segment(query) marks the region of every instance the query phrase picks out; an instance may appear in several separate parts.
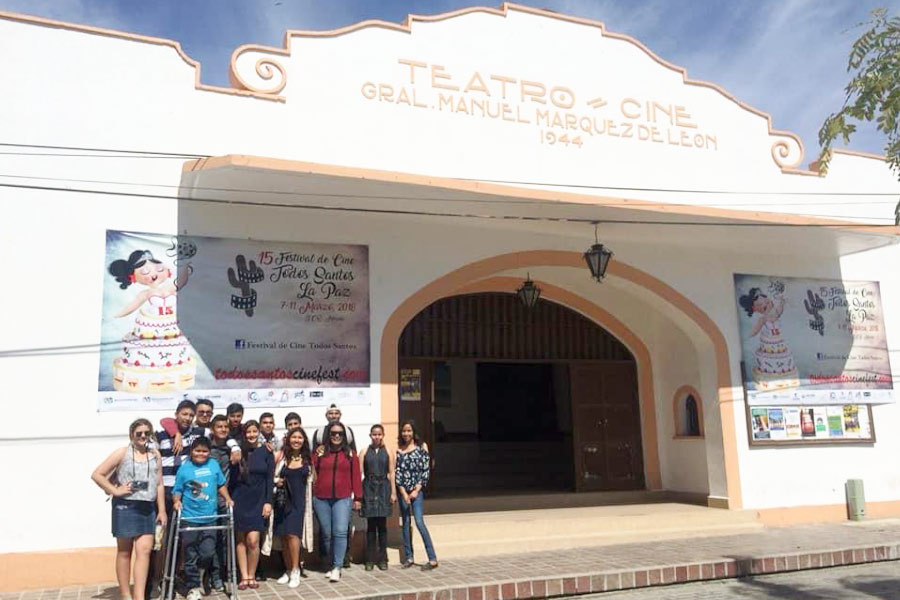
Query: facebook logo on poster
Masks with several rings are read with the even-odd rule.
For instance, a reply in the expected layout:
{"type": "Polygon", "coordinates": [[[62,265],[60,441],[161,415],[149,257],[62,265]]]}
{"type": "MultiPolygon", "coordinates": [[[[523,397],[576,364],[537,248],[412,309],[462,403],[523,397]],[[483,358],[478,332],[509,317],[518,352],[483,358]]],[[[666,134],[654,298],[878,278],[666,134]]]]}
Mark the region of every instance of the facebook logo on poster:
{"type": "Polygon", "coordinates": [[[235,339],[234,344],[234,349],[240,350],[246,348],[247,344],[246,340],[242,339],[235,339]]]}

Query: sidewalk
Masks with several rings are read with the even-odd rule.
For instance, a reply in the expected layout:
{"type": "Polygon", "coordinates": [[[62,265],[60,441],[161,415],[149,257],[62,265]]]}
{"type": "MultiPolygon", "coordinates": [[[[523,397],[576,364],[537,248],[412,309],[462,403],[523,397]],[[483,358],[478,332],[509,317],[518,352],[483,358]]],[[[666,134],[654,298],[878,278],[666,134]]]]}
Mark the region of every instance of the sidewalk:
{"type": "MultiPolygon", "coordinates": [[[[377,598],[387,600],[497,600],[509,598],[541,598],[669,584],[678,582],[714,579],[900,559],[900,519],[857,523],[818,525],[766,530],[744,534],[578,548],[549,553],[521,553],[479,558],[443,560],[436,571],[422,572],[417,569],[401,569],[394,565],[387,571],[366,572],[360,564],[345,570],[341,582],[330,585],[319,572],[310,572],[299,588],[292,590],[271,580],[261,583],[259,589],[240,592],[240,598],[246,600],[377,598]]],[[[117,600],[117,585],[110,584],[1,594],[0,600],[117,600]]]]}

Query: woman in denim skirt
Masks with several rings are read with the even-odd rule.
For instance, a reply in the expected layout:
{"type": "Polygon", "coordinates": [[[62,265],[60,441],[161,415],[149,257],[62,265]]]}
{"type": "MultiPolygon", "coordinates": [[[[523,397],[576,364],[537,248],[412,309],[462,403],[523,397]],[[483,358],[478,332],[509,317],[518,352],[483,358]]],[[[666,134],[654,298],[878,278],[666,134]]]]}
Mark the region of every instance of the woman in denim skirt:
{"type": "Polygon", "coordinates": [[[144,600],[151,551],[154,543],[154,534],[157,523],[164,527],[166,520],[164,490],[161,473],[161,457],[157,450],[150,448],[149,443],[153,437],[152,423],[145,419],[137,419],[129,427],[130,444],[116,450],[94,470],[91,477],[94,482],[112,497],[112,534],[117,539],[116,573],[122,599],[144,600]],[[130,588],[132,553],[134,556],[134,594],[130,588]]]}

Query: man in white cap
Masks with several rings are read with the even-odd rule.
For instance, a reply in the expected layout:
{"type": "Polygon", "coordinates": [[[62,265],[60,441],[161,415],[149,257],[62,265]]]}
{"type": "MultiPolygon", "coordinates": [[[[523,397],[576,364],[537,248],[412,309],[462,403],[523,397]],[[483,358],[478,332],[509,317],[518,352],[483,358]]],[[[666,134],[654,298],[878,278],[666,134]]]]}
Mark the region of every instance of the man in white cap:
{"type": "MultiPolygon", "coordinates": [[[[335,404],[331,404],[325,412],[327,423],[316,430],[313,435],[312,440],[312,451],[328,442],[326,430],[331,424],[340,420],[342,414],[339,408],[335,404]]],[[[355,437],[352,429],[344,424],[347,438],[347,442],[351,449],[356,453],[355,437]]]]}

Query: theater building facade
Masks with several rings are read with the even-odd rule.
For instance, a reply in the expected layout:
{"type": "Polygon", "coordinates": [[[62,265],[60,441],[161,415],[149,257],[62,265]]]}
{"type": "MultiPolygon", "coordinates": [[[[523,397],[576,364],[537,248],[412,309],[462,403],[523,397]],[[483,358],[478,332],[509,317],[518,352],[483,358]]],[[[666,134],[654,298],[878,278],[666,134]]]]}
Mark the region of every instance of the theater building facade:
{"type": "Polygon", "coordinates": [[[330,32],[287,31],[282,47],[242,46],[233,51],[230,88],[205,85],[200,67],[176,42],[0,12],[2,67],[0,182],[4,211],[0,260],[7,277],[0,359],[7,410],[0,436],[0,457],[15,492],[5,494],[0,554],[21,579],[59,557],[58,583],[111,577],[109,506],[88,476],[142,415],[157,423],[183,398],[212,397],[219,413],[231,401],[243,402],[247,417],[298,411],[308,429],[323,424],[325,405],[337,403],[359,439],[379,421],[393,443],[401,420],[413,418],[436,457],[434,495],[664,490],[725,510],[755,510],[767,525],[845,519],[845,481],[863,479],[869,516],[900,516],[900,483],[895,472],[900,419],[892,391],[900,332],[898,253],[894,208],[900,185],[882,157],[837,151],[827,174],[820,171],[798,137],[714,83],[696,80],[640,43],[597,22],[505,3],[394,23],[368,22],[330,32]]]}

